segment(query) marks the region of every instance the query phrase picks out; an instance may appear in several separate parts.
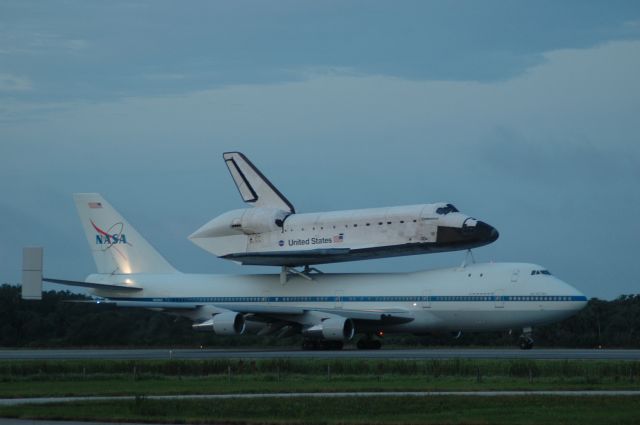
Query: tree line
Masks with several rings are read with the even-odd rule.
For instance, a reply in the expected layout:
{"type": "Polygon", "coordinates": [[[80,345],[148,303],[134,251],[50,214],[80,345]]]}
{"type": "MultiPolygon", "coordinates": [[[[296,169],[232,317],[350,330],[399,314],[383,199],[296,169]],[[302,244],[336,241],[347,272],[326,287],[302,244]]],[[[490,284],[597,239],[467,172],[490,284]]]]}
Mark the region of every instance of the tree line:
{"type": "MultiPolygon", "coordinates": [[[[116,308],[110,305],[74,301],[91,301],[88,297],[66,291],[44,291],[42,301],[25,301],[20,298],[20,287],[5,284],[0,287],[0,347],[195,347],[268,345],[297,345],[301,343],[300,337],[282,338],[249,335],[237,337],[220,336],[194,331],[189,320],[180,317],[142,309],[116,308]]],[[[584,309],[574,316],[561,322],[533,329],[537,347],[616,348],[640,348],[640,295],[622,295],[611,301],[592,298],[584,309]]],[[[506,332],[475,333],[465,334],[455,338],[448,334],[440,334],[423,336],[405,335],[384,336],[384,343],[420,346],[514,346],[520,330],[514,330],[513,335],[506,332]]]]}

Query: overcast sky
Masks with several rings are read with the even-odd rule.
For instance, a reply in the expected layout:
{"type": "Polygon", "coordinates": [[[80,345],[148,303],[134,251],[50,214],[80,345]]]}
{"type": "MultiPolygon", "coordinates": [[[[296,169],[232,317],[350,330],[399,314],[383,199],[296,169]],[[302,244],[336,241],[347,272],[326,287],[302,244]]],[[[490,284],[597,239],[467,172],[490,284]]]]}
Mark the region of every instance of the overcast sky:
{"type": "MultiPolygon", "coordinates": [[[[244,273],[275,269],[236,265],[214,257],[189,242],[186,237],[212,217],[243,205],[221,158],[223,151],[242,150],[302,212],[385,206],[445,201],[499,229],[501,237],[492,245],[474,250],[477,261],[521,261],[541,264],[589,296],[608,298],[640,291],[640,3],[636,1],[442,1],[388,2],[354,1],[104,2],[78,1],[41,2],[3,0],[0,7],[0,282],[19,282],[21,248],[26,245],[44,245],[46,276],[79,280],[95,270],[71,197],[73,192],[100,192],[175,266],[185,272],[244,273]]],[[[323,271],[408,271],[461,264],[464,254],[459,252],[322,266],[323,271]]]]}

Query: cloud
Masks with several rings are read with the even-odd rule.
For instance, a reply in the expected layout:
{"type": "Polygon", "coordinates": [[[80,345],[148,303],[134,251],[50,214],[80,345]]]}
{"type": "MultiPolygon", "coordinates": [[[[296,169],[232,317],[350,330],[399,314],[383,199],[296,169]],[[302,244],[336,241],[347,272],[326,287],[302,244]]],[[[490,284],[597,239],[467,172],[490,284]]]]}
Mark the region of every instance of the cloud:
{"type": "Polygon", "coordinates": [[[62,34],[58,34],[50,32],[36,31],[27,31],[23,29],[10,29],[5,26],[0,29],[0,54],[7,56],[14,55],[17,57],[32,57],[39,54],[47,57],[51,54],[61,54],[81,51],[88,48],[90,45],[89,41],[83,39],[71,38],[66,37],[62,34]]]}
{"type": "Polygon", "coordinates": [[[9,74],[0,74],[0,91],[6,91],[10,92],[17,91],[28,91],[33,89],[33,85],[30,79],[26,77],[22,76],[18,76],[9,74]]]}
{"type": "MultiPolygon", "coordinates": [[[[535,42],[499,40],[503,32],[489,33],[477,44],[479,55],[473,56],[473,38],[483,31],[444,31],[433,33],[470,40],[436,39],[422,51],[423,33],[407,40],[405,54],[388,54],[402,39],[392,28],[367,38],[375,48],[358,56],[366,38],[352,40],[340,13],[321,9],[322,20],[296,8],[271,22],[259,15],[246,17],[246,10],[224,10],[210,23],[207,14],[190,26],[191,12],[178,10],[171,19],[180,24],[175,40],[162,36],[155,27],[168,28],[162,17],[143,22],[133,18],[150,10],[144,6],[122,22],[121,34],[107,31],[104,39],[90,38],[91,48],[78,55],[64,53],[48,68],[22,58],[21,67],[42,69],[38,78],[20,69],[3,72],[36,80],[38,90],[11,93],[0,105],[10,118],[0,123],[0,192],[8,194],[3,202],[12,206],[15,230],[40,223],[55,223],[57,232],[31,232],[33,241],[17,230],[1,241],[8,256],[0,269],[0,276],[16,274],[20,245],[42,242],[49,250],[51,275],[68,276],[70,270],[92,270],[92,265],[68,194],[78,191],[101,191],[163,253],[185,271],[240,273],[259,271],[215,259],[190,244],[184,237],[214,215],[242,206],[219,155],[226,150],[243,150],[302,212],[451,200],[462,210],[499,227],[501,239],[476,253],[478,259],[539,262],[588,294],[606,297],[635,291],[634,236],[640,232],[636,183],[640,178],[638,102],[640,95],[640,42],[630,37],[607,42],[608,36],[597,36],[593,17],[563,29],[558,18],[550,37],[535,42]],[[275,36],[252,39],[263,34],[251,26],[261,18],[261,25],[274,25],[273,31],[293,30],[295,48],[275,36]],[[309,44],[321,26],[334,20],[335,38],[309,44]],[[425,65],[424,58],[445,58],[439,70],[425,65]],[[279,25],[302,16],[310,31],[304,34],[304,25],[279,25]],[[448,61],[443,49],[472,59],[448,61]],[[505,60],[493,62],[492,52],[499,57],[498,47],[505,47],[505,60]],[[205,23],[218,29],[210,34],[199,27],[205,23]],[[202,35],[223,38],[210,43],[202,35]],[[298,55],[300,48],[319,50],[298,55]],[[382,49],[385,34],[393,39],[382,49]],[[458,73],[460,63],[469,65],[458,73]]],[[[459,264],[461,257],[453,254],[403,258],[323,267],[327,271],[373,271],[410,270],[459,264]]],[[[604,33],[620,24],[620,11],[603,24],[604,33]]],[[[84,31],[62,35],[67,39],[86,39],[84,31]]],[[[380,23],[392,18],[378,10],[380,23]]],[[[437,18],[456,10],[433,12],[437,18]]],[[[538,31],[540,19],[531,18],[538,31]]]]}
{"type": "Polygon", "coordinates": [[[184,74],[172,73],[174,74],[168,73],[161,74],[163,73],[159,74],[149,74],[145,75],[145,78],[152,80],[183,80],[187,78],[188,77],[184,74]]]}
{"type": "Polygon", "coordinates": [[[0,51],[5,55],[3,72],[28,76],[39,83],[36,95],[43,101],[80,100],[98,101],[134,96],[183,94],[197,90],[242,84],[275,84],[304,80],[319,72],[335,73],[347,70],[355,75],[377,75],[419,81],[500,81],[516,77],[545,60],[544,52],[568,48],[582,49],[611,41],[640,38],[640,29],[634,23],[640,19],[640,8],[633,4],[607,8],[587,2],[564,2],[546,1],[520,4],[491,0],[483,2],[450,2],[405,1],[400,8],[396,4],[361,2],[281,2],[276,5],[253,1],[231,4],[220,2],[196,2],[189,7],[169,1],[96,3],[73,1],[60,5],[17,3],[6,6],[0,19],[0,51]],[[177,75],[181,78],[153,78],[177,75]]]}

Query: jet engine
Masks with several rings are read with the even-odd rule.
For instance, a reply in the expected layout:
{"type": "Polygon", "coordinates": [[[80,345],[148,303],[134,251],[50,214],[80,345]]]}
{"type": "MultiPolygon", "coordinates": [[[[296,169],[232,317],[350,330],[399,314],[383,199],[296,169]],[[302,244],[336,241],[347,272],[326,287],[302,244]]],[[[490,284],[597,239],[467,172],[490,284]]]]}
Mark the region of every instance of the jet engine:
{"type": "Polygon", "coordinates": [[[246,323],[243,315],[239,313],[231,311],[227,311],[222,313],[216,314],[213,318],[201,323],[192,325],[195,330],[209,331],[213,330],[215,334],[222,335],[242,335],[246,328],[246,323]]]}
{"type": "Polygon", "coordinates": [[[320,323],[312,326],[303,331],[303,335],[308,338],[323,339],[333,341],[348,341],[352,339],[355,334],[355,327],[351,319],[339,317],[326,319],[320,323]]]}

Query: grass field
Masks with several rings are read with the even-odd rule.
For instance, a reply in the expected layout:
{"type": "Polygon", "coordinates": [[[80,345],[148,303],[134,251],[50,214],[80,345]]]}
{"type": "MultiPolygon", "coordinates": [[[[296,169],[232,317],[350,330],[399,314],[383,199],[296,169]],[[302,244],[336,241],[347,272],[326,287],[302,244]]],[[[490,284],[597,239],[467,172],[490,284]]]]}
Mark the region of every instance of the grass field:
{"type": "Polygon", "coordinates": [[[278,378],[272,375],[236,376],[230,380],[225,376],[187,377],[182,378],[170,377],[143,377],[134,379],[129,376],[70,379],[40,380],[26,379],[1,382],[0,389],[0,398],[87,395],[148,395],[193,394],[259,393],[290,392],[333,392],[356,391],[470,391],[493,390],[575,390],[596,389],[603,390],[622,389],[627,390],[640,389],[639,383],[605,378],[596,379],[588,378],[535,378],[531,380],[524,378],[491,376],[482,378],[478,381],[477,377],[449,377],[401,376],[389,374],[380,376],[352,375],[334,375],[330,378],[322,376],[288,375],[278,378]]]}
{"type": "Polygon", "coordinates": [[[26,418],[71,419],[121,421],[195,423],[229,423],[262,424],[268,423],[305,424],[518,424],[610,424],[621,425],[639,423],[640,397],[555,397],[541,396],[519,397],[438,397],[386,397],[321,399],[307,398],[256,400],[208,400],[158,401],[141,398],[125,402],[87,402],[51,405],[35,405],[0,408],[0,416],[26,418]]]}
{"type": "Polygon", "coordinates": [[[248,361],[233,360],[115,361],[0,361],[0,398],[75,395],[134,395],[135,401],[73,403],[53,405],[25,405],[0,408],[0,416],[29,418],[149,421],[267,423],[423,423],[470,424],[503,423],[546,424],[550,423],[615,424],[640,423],[640,396],[581,397],[519,396],[475,397],[454,396],[412,397],[253,399],[159,401],[147,399],[146,395],[307,392],[378,391],[430,391],[636,389],[640,390],[640,361],[456,360],[326,360],[292,359],[248,361]]]}
{"type": "Polygon", "coordinates": [[[330,373],[337,375],[386,375],[413,376],[417,375],[434,377],[449,376],[475,376],[479,373],[484,376],[571,378],[575,377],[594,378],[640,379],[640,361],[596,360],[539,360],[519,359],[505,360],[463,359],[458,358],[423,360],[333,359],[266,359],[254,361],[226,359],[194,360],[46,360],[0,361],[0,381],[27,378],[53,379],[66,376],[80,377],[113,375],[144,376],[173,376],[177,377],[218,375],[249,376],[257,374],[278,374],[323,375],[330,373]]]}
{"type": "Polygon", "coordinates": [[[151,361],[0,361],[0,398],[75,395],[142,395],[216,393],[359,391],[510,390],[633,389],[640,388],[640,362],[617,361],[467,360],[462,359],[442,360],[319,360],[280,360],[242,361],[237,360],[151,361]]]}

